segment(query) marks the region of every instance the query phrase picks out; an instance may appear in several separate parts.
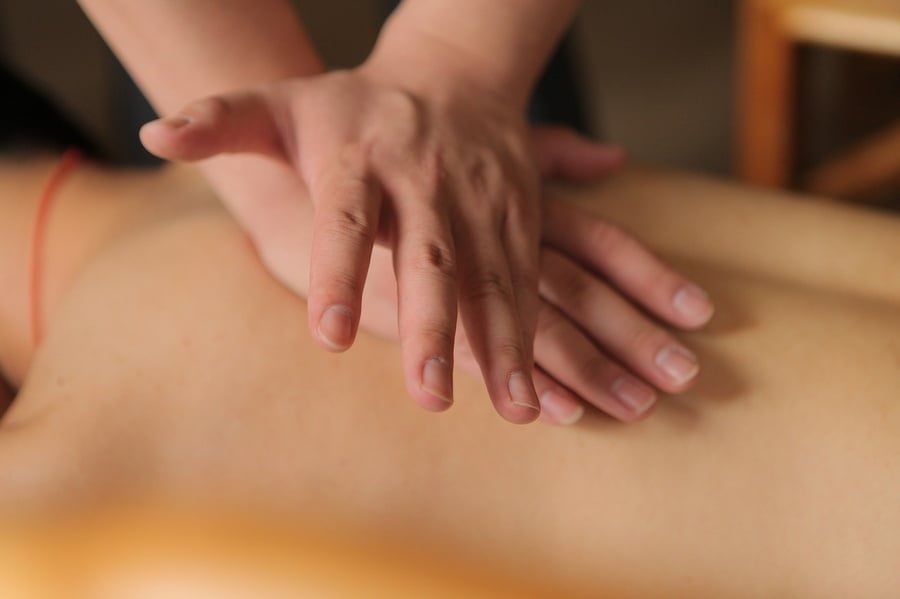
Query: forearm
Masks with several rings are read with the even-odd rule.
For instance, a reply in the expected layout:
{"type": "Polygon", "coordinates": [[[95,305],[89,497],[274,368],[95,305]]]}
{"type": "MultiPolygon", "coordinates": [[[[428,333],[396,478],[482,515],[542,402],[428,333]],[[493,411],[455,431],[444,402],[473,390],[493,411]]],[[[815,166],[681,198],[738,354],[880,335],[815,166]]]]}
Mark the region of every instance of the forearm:
{"type": "MultiPolygon", "coordinates": [[[[579,4],[579,0],[491,0],[406,0],[391,19],[379,39],[375,53],[396,57],[416,70],[416,60],[424,67],[419,71],[432,75],[436,70],[428,69],[426,62],[436,60],[441,64],[452,64],[468,82],[497,92],[523,106],[551,51],[573,18],[579,4]]],[[[441,76],[453,75],[442,69],[441,76]]]]}
{"type": "MultiPolygon", "coordinates": [[[[150,2],[135,2],[128,0],[79,0],[81,5],[161,115],[170,115],[196,99],[288,78],[314,75],[323,72],[323,66],[301,22],[286,0],[154,0],[150,2]]],[[[242,207],[256,200],[295,196],[297,189],[285,186],[286,174],[282,165],[270,160],[241,155],[217,157],[203,162],[202,169],[219,194],[245,225],[250,221],[252,212],[242,207]]],[[[261,219],[280,218],[266,212],[261,219]]]]}
{"type": "Polygon", "coordinates": [[[84,10],[159,112],[164,115],[178,110],[186,103],[198,98],[289,77],[306,76],[321,72],[323,67],[319,58],[296,14],[285,0],[258,0],[254,2],[243,0],[155,0],[151,2],[135,2],[128,0],[78,0],[84,10]]]}

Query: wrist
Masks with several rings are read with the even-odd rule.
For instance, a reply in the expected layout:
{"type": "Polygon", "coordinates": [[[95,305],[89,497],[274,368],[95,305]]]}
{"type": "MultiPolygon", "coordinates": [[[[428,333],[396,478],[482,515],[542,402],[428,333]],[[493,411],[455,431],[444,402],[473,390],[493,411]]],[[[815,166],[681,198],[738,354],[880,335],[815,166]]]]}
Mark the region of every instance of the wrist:
{"type": "Polygon", "coordinates": [[[376,45],[363,67],[383,77],[400,80],[415,91],[434,92],[448,95],[482,93],[515,110],[524,112],[537,75],[531,73],[522,65],[508,65],[488,52],[477,52],[479,44],[464,37],[456,38],[446,32],[435,31],[427,24],[422,24],[410,16],[401,14],[391,18],[383,29],[376,45]]]}

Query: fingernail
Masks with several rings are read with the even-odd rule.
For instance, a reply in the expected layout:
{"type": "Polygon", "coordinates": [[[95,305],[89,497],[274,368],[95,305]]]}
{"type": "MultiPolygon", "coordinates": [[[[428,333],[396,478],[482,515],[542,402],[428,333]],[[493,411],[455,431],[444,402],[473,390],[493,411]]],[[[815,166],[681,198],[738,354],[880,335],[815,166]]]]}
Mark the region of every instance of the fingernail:
{"type": "Polygon", "coordinates": [[[699,367],[695,355],[685,348],[677,345],[671,345],[662,349],[657,355],[655,359],[656,365],[675,383],[679,385],[686,383],[695,377],[699,371],[699,367]]]}
{"type": "Polygon", "coordinates": [[[334,350],[339,351],[347,349],[351,343],[352,329],[352,312],[347,308],[343,306],[331,306],[324,313],[319,322],[318,331],[320,338],[334,350]]]}
{"type": "Polygon", "coordinates": [[[523,372],[516,372],[511,374],[508,380],[508,389],[511,403],[515,405],[540,411],[540,405],[529,379],[523,372]]]}
{"type": "Polygon", "coordinates": [[[642,414],[648,410],[656,401],[656,394],[652,389],[628,377],[623,376],[616,379],[612,385],[611,390],[614,396],[630,411],[636,414],[642,414]]]}
{"type": "Polygon", "coordinates": [[[453,403],[452,394],[452,374],[446,361],[440,358],[433,358],[426,361],[423,368],[422,381],[422,389],[437,398],[449,403],[453,403]]]}
{"type": "Polygon", "coordinates": [[[713,306],[707,293],[697,285],[689,283],[682,287],[675,295],[673,299],[673,304],[675,308],[681,315],[690,320],[699,324],[708,321],[714,310],[713,306]]]}
{"type": "Polygon", "coordinates": [[[167,127],[174,129],[179,129],[184,127],[194,122],[190,118],[183,116],[178,115],[178,116],[169,117],[161,119],[157,122],[167,127]]]}
{"type": "Polygon", "coordinates": [[[548,390],[541,395],[540,402],[541,408],[554,422],[564,426],[568,426],[573,425],[579,421],[584,414],[584,407],[579,404],[574,404],[563,397],[554,391],[548,390]]]}

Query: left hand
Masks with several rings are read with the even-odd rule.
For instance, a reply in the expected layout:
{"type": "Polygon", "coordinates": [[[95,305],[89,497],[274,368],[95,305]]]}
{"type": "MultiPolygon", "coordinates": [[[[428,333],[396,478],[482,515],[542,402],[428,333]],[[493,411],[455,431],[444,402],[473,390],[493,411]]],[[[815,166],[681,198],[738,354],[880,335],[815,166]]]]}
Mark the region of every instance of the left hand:
{"type": "MultiPolygon", "coordinates": [[[[543,201],[544,222],[539,280],[540,303],[534,350],[536,365],[532,376],[541,402],[541,419],[554,424],[569,425],[578,422],[587,403],[626,423],[648,416],[657,401],[657,390],[677,394],[691,388],[700,370],[695,355],[658,322],[689,330],[700,328],[710,320],[714,309],[705,292],[654,255],[649,249],[623,230],[570,203],[547,197],[543,201]]],[[[530,138],[543,177],[584,183],[597,181],[620,169],[625,155],[619,148],[600,145],[567,130],[555,127],[536,127],[530,138]]],[[[396,289],[393,283],[390,253],[381,247],[373,253],[362,318],[366,329],[389,339],[396,339],[396,289]]],[[[459,332],[456,345],[456,364],[477,377],[478,368],[463,329],[459,332]]]]}

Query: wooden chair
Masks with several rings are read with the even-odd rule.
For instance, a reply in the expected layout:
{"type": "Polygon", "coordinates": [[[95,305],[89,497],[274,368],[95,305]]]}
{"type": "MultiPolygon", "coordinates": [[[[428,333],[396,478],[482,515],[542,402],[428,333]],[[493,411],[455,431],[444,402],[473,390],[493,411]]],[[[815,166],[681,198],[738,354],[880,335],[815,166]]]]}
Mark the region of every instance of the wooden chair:
{"type": "MultiPolygon", "coordinates": [[[[772,187],[784,187],[789,185],[793,168],[796,84],[796,46],[800,43],[890,56],[900,58],[900,0],[742,0],[739,30],[739,61],[737,146],[737,171],[739,176],[750,183],[772,187]]],[[[820,193],[839,196],[853,196],[900,178],[900,120],[888,130],[817,169],[805,178],[805,187],[820,193]]]]}

